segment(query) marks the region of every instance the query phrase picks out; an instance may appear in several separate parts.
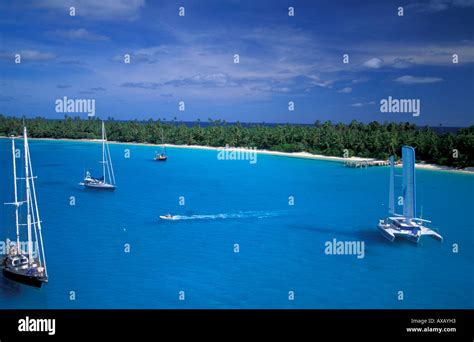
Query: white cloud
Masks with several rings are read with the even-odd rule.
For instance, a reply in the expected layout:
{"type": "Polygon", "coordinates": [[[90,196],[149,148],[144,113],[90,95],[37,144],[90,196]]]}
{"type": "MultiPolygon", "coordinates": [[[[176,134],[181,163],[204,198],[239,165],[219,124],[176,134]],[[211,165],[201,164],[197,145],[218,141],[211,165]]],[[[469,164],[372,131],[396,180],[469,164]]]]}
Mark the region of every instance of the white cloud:
{"type": "Polygon", "coordinates": [[[125,82],[120,85],[121,87],[130,88],[150,89],[152,90],[157,89],[161,86],[163,85],[157,82],[125,82]]]}
{"type": "Polygon", "coordinates": [[[27,60],[39,61],[43,61],[52,60],[56,58],[56,54],[51,53],[47,52],[42,52],[35,50],[23,50],[21,51],[20,52],[21,56],[27,60]]]}
{"type": "Polygon", "coordinates": [[[263,86],[255,86],[250,89],[260,91],[264,92],[279,93],[289,93],[291,90],[287,87],[274,87],[265,85],[263,86]]]}
{"type": "Polygon", "coordinates": [[[394,81],[397,82],[404,84],[424,84],[435,83],[443,81],[443,79],[438,77],[422,77],[407,75],[396,78],[394,81]]]}
{"type": "Polygon", "coordinates": [[[12,51],[8,52],[4,51],[0,51],[0,58],[5,60],[9,60],[13,61],[15,57],[16,54],[20,54],[22,61],[49,61],[54,59],[58,56],[57,55],[52,53],[47,52],[43,52],[36,50],[22,50],[18,51],[12,51]]]}
{"type": "Polygon", "coordinates": [[[34,2],[33,4],[40,7],[61,11],[63,12],[68,11],[71,6],[76,8],[76,16],[83,18],[97,20],[133,20],[137,18],[141,9],[145,6],[145,0],[44,0],[38,3],[34,2]]]}
{"type": "Polygon", "coordinates": [[[363,64],[365,67],[377,69],[382,67],[383,63],[383,60],[379,58],[372,58],[368,60],[363,64]]]}
{"type": "Polygon", "coordinates": [[[316,86],[322,87],[327,88],[325,87],[331,88],[333,81],[331,80],[322,80],[320,76],[314,75],[309,75],[306,77],[310,79],[309,84],[316,86]]]}
{"type": "Polygon", "coordinates": [[[346,87],[338,91],[338,93],[343,93],[348,94],[352,92],[352,88],[350,87],[346,87]]]}
{"type": "MultiPolygon", "coordinates": [[[[106,86],[110,93],[116,92],[119,96],[129,94],[147,97],[156,96],[156,90],[178,97],[219,98],[264,97],[268,98],[271,94],[286,93],[302,94],[313,92],[323,92],[323,88],[332,88],[336,84],[343,85],[335,89],[348,95],[354,84],[368,81],[366,68],[383,68],[387,67],[406,68],[419,65],[451,65],[453,52],[459,54],[461,63],[467,63],[474,60],[474,50],[471,42],[440,45],[393,43],[367,43],[348,47],[354,57],[350,65],[341,66],[340,58],[334,58],[331,45],[323,44],[311,33],[292,29],[287,27],[278,28],[225,30],[220,32],[212,31],[191,31],[184,29],[168,32],[173,38],[173,43],[160,45],[142,46],[138,45],[135,49],[119,47],[107,52],[110,57],[107,61],[103,56],[91,56],[86,67],[106,86]],[[130,53],[132,62],[127,68],[128,72],[123,72],[123,53],[130,53]],[[237,65],[233,63],[233,54],[241,51],[241,63],[237,65]],[[263,49],[253,49],[257,45],[263,49]],[[110,63],[111,59],[118,63],[110,63]]],[[[86,37],[89,31],[70,30],[72,36],[86,37]]]]}
{"type": "Polygon", "coordinates": [[[319,49],[314,48],[318,42],[306,33],[284,27],[280,29],[251,29],[216,33],[215,31],[172,32],[176,42],[161,45],[142,47],[132,51],[127,51],[131,56],[130,72],[124,73],[116,70],[122,70],[123,60],[123,51],[114,51],[112,60],[118,63],[109,63],[100,68],[93,66],[101,77],[114,85],[110,89],[118,85],[118,91],[128,91],[145,96],[153,96],[154,90],[182,97],[216,98],[257,97],[267,98],[273,94],[292,93],[301,94],[323,88],[331,88],[338,76],[323,69],[334,61],[319,49]],[[233,54],[239,51],[248,51],[241,55],[240,65],[233,64],[233,54]],[[247,48],[256,44],[263,48],[257,50],[247,48]],[[282,40],[289,43],[281,44],[282,40]],[[319,59],[316,64],[314,58],[319,59]]]}
{"type": "Polygon", "coordinates": [[[474,7],[474,0],[453,0],[452,2],[453,6],[460,7],[474,7]]]}
{"type": "Polygon", "coordinates": [[[363,77],[361,78],[353,79],[351,82],[351,84],[357,84],[367,82],[370,80],[367,78],[363,77]]]}
{"type": "Polygon", "coordinates": [[[401,69],[406,69],[411,67],[414,65],[412,59],[413,58],[396,58],[391,62],[390,66],[394,68],[401,69]]]}
{"type": "Polygon", "coordinates": [[[83,28],[78,28],[80,29],[62,30],[57,30],[50,33],[52,34],[59,37],[74,40],[81,40],[102,41],[106,41],[110,39],[109,37],[91,32],[83,28]]]}
{"type": "Polygon", "coordinates": [[[461,8],[474,7],[474,0],[431,0],[427,2],[422,2],[414,3],[407,5],[407,9],[413,9],[418,12],[424,13],[428,13],[439,12],[447,10],[451,8],[461,8]]]}
{"type": "MultiPolygon", "coordinates": [[[[468,41],[464,42],[446,42],[442,44],[427,43],[423,42],[411,43],[387,43],[373,42],[350,47],[350,50],[355,54],[362,56],[360,62],[363,67],[368,67],[367,63],[377,67],[377,62],[373,58],[369,60],[370,56],[377,55],[382,62],[381,66],[399,69],[406,69],[419,66],[444,66],[453,65],[453,54],[459,55],[459,63],[474,63],[474,42],[468,41]]],[[[357,70],[355,64],[352,70],[357,70]]]]}
{"type": "Polygon", "coordinates": [[[368,105],[372,105],[376,103],[373,101],[369,101],[371,102],[360,102],[354,103],[349,106],[354,107],[362,107],[368,105]]]}

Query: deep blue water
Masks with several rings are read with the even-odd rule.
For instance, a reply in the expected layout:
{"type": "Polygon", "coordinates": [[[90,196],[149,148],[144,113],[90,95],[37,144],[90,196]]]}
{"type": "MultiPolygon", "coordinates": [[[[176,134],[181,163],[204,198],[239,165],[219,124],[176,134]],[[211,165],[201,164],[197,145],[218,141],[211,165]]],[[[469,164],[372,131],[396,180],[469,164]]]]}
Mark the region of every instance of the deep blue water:
{"type": "MultiPolygon", "coordinates": [[[[389,243],[375,230],[376,223],[387,213],[388,168],[350,169],[339,163],[260,155],[255,165],[245,161],[218,161],[215,151],[168,148],[169,160],[165,163],[153,162],[155,147],[124,145],[110,145],[119,189],[115,192],[99,192],[79,187],[85,167],[99,169],[100,145],[95,143],[31,141],[30,145],[43,224],[44,237],[50,281],[40,291],[0,278],[0,308],[474,308],[474,239],[472,214],[474,207],[474,175],[417,170],[418,207],[423,206],[423,217],[431,220],[444,236],[444,243],[426,237],[419,245],[401,241],[389,243]],[[339,241],[365,241],[365,258],[359,259],[353,255],[326,255],[324,243],[335,238],[339,241]],[[184,218],[170,222],[159,220],[158,216],[170,212],[184,218]],[[295,196],[295,206],[288,206],[288,196],[295,196]],[[288,301],[288,291],[295,291],[295,301],[288,301]],[[453,242],[459,244],[459,253],[452,253],[453,242]],[[179,291],[185,291],[185,301],[178,300],[179,291]],[[404,291],[404,301],[397,300],[398,291],[404,291]],[[185,206],[179,206],[179,196],[184,196],[185,206]],[[125,243],[130,244],[130,253],[123,252],[125,243]],[[76,300],[69,300],[70,291],[75,291],[76,300]],[[70,206],[71,195],[76,198],[76,206],[70,206]],[[236,242],[240,247],[240,253],[233,253],[236,242]],[[131,150],[130,159],[125,158],[125,149],[131,150]]],[[[0,202],[12,201],[10,140],[0,139],[0,202]]],[[[3,206],[0,213],[0,231],[3,240],[9,231],[12,238],[14,218],[12,208],[3,206]]]]}

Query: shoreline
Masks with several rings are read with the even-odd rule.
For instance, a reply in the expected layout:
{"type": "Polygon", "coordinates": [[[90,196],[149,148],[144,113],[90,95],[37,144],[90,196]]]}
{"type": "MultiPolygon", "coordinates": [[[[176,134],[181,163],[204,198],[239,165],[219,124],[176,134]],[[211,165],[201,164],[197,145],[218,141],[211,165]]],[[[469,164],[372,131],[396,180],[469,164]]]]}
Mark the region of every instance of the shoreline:
{"type": "MultiPolygon", "coordinates": [[[[373,158],[353,157],[348,158],[333,156],[329,156],[314,154],[307,152],[284,152],[265,150],[254,150],[258,154],[295,158],[317,160],[338,162],[343,163],[347,161],[376,161],[378,160],[373,158]]],[[[474,167],[470,167],[463,169],[456,169],[452,167],[425,163],[416,163],[415,167],[419,169],[435,171],[452,172],[468,174],[474,175],[474,167]]],[[[218,151],[226,149],[225,147],[217,147],[198,145],[186,145],[164,144],[165,147],[187,149],[209,150],[218,151]]],[[[77,142],[96,143],[100,143],[101,139],[74,139],[62,138],[58,139],[50,138],[29,138],[30,140],[57,141],[77,142]]],[[[159,147],[161,144],[129,142],[108,141],[108,143],[120,145],[153,146],[159,147]]],[[[234,149],[239,151],[239,148],[228,147],[227,150],[231,151],[234,149]]],[[[0,139],[9,139],[9,137],[1,136],[0,139]]],[[[401,167],[401,165],[395,165],[395,167],[401,167]]]]}

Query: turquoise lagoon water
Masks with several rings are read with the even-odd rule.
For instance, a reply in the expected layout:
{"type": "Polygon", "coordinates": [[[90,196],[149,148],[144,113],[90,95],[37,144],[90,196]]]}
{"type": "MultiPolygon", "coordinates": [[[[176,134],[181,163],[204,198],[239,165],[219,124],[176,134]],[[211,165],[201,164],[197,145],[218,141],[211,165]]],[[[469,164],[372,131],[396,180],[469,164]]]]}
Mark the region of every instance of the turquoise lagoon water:
{"type": "MultiPolygon", "coordinates": [[[[474,210],[474,175],[417,170],[418,209],[423,204],[423,217],[430,219],[445,237],[443,244],[427,237],[418,245],[402,241],[388,242],[376,230],[376,223],[387,213],[388,168],[350,169],[340,163],[261,155],[254,166],[247,161],[219,161],[215,151],[168,148],[169,160],[165,163],[153,162],[155,147],[127,145],[110,145],[119,189],[115,192],[99,192],[78,187],[86,167],[99,171],[100,143],[30,141],[43,227],[50,282],[39,290],[0,279],[0,308],[474,308],[474,239],[472,214],[474,210]],[[365,241],[365,256],[359,259],[354,255],[325,255],[325,241],[365,241]],[[168,212],[179,215],[182,219],[170,222],[157,219],[168,212]],[[124,244],[130,244],[130,253],[124,253],[124,244]],[[289,291],[294,291],[294,301],[288,300],[289,291]],[[454,254],[452,244],[458,244],[459,252],[454,254]],[[288,204],[290,195],[294,197],[294,207],[288,204]],[[179,206],[180,195],[184,197],[185,205],[179,206]],[[398,291],[403,291],[403,301],[398,300],[398,291]],[[184,291],[184,300],[179,300],[179,291],[184,291]],[[126,149],[130,149],[130,158],[125,158],[126,149]],[[71,196],[75,198],[75,206],[70,205],[71,196]],[[239,253],[234,252],[235,244],[239,244],[239,253]],[[70,300],[71,291],[75,292],[75,300],[70,300]]],[[[10,142],[0,138],[1,202],[12,201],[10,142]]],[[[0,214],[2,239],[13,232],[13,213],[10,207],[3,206],[0,214]]]]}

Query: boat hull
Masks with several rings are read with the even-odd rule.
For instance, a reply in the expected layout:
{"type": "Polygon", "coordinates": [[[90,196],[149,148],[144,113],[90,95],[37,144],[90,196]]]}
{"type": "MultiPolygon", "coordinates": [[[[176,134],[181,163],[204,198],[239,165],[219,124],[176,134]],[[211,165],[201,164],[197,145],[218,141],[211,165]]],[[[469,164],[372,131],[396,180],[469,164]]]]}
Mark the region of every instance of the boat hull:
{"type": "Polygon", "coordinates": [[[38,288],[41,288],[42,284],[46,282],[47,282],[47,278],[43,277],[39,277],[34,275],[29,275],[24,273],[20,273],[5,267],[2,272],[5,277],[13,281],[26,285],[38,288]]]}
{"type": "Polygon", "coordinates": [[[160,219],[165,220],[175,220],[176,218],[177,217],[171,216],[172,217],[164,216],[160,216],[160,219]]]}
{"type": "Polygon", "coordinates": [[[378,229],[382,236],[384,237],[388,240],[392,242],[395,240],[395,235],[389,231],[384,227],[381,225],[377,225],[378,229]]]}
{"type": "Polygon", "coordinates": [[[408,234],[404,234],[399,236],[409,241],[414,243],[418,243],[420,239],[421,235],[408,234]]]}
{"type": "Polygon", "coordinates": [[[97,184],[87,183],[83,183],[83,186],[87,188],[101,190],[106,190],[113,191],[117,188],[113,185],[109,184],[97,184]]]}
{"type": "Polygon", "coordinates": [[[411,242],[415,243],[419,243],[422,234],[414,234],[407,230],[399,230],[395,228],[394,229],[391,225],[383,224],[379,224],[377,227],[380,233],[386,238],[390,241],[392,242],[397,238],[402,238],[411,242]]]}

